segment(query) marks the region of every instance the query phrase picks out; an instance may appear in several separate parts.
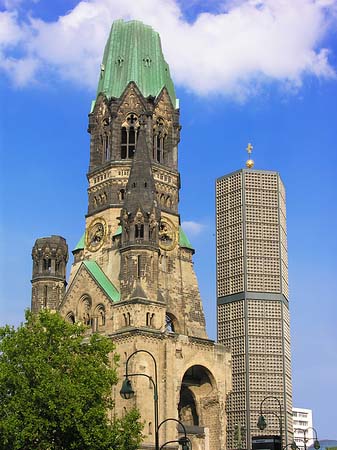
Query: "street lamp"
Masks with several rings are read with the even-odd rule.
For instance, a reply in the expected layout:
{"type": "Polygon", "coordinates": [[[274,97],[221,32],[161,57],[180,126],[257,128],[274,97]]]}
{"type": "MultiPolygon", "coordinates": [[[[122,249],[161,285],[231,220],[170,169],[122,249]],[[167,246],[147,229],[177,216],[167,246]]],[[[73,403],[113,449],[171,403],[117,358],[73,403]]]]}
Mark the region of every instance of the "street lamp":
{"type": "Polygon", "coordinates": [[[280,400],[276,397],[272,396],[266,396],[262,401],[260,405],[260,415],[258,419],[257,426],[260,430],[264,430],[267,426],[267,423],[265,418],[263,415],[263,411],[262,407],[264,402],[268,399],[273,399],[277,401],[279,405],[279,415],[272,411],[267,411],[267,413],[270,413],[275,415],[279,420],[280,437],[281,445],[282,445],[283,434],[282,429],[282,409],[280,400]]]}
{"type": "Polygon", "coordinates": [[[290,450],[299,450],[299,448],[295,442],[294,441],[286,445],[281,449],[284,450],[289,447],[292,449],[290,450]]]}
{"type": "Polygon", "coordinates": [[[158,422],[158,392],[157,369],[157,365],[156,361],[154,357],[151,353],[146,350],[139,349],[132,353],[126,360],[125,377],[120,391],[120,395],[125,399],[131,399],[134,395],[134,390],[133,392],[131,381],[128,377],[140,376],[144,376],[148,378],[152,384],[154,389],[154,397],[153,395],[154,403],[154,410],[155,432],[155,450],[159,450],[158,422]],[[128,364],[131,358],[136,354],[141,352],[149,355],[152,359],[154,364],[155,374],[155,379],[148,375],[143,373],[138,373],[128,374],[128,364]]]}
{"type": "Polygon", "coordinates": [[[191,450],[192,448],[192,444],[190,440],[187,436],[186,429],[183,423],[177,419],[171,418],[169,418],[164,420],[159,424],[158,429],[159,430],[160,428],[165,422],[170,421],[174,421],[178,423],[182,428],[184,433],[184,436],[176,440],[172,440],[168,441],[161,445],[160,449],[158,450],[162,450],[165,446],[166,445],[170,443],[179,443],[180,446],[181,444],[182,450],[191,450]]]}
{"type": "Polygon", "coordinates": [[[317,432],[315,428],[313,427],[309,427],[306,429],[296,429],[293,431],[299,431],[303,432],[303,439],[301,439],[304,444],[304,450],[307,450],[307,442],[313,438],[308,438],[306,437],[307,433],[309,430],[313,430],[315,434],[314,443],[313,447],[314,445],[315,450],[319,450],[320,448],[320,444],[317,437],[317,432]]]}
{"type": "Polygon", "coordinates": [[[173,418],[169,418],[164,420],[159,424],[158,423],[159,412],[158,395],[158,387],[157,364],[155,357],[147,350],[140,349],[135,351],[127,358],[124,379],[120,392],[120,394],[123,398],[128,400],[134,397],[135,393],[132,387],[131,381],[128,377],[143,376],[149,379],[153,386],[154,392],[154,408],[155,442],[155,450],[161,450],[166,444],[176,442],[182,447],[182,450],[191,450],[192,448],[191,442],[187,436],[185,426],[178,420],[173,418]],[[154,380],[151,376],[144,373],[128,373],[128,365],[131,358],[136,354],[141,352],[148,354],[152,358],[154,365],[154,371],[155,373],[154,380]],[[181,425],[185,435],[177,440],[168,441],[159,448],[159,430],[162,425],[168,421],[174,421],[181,425]]]}

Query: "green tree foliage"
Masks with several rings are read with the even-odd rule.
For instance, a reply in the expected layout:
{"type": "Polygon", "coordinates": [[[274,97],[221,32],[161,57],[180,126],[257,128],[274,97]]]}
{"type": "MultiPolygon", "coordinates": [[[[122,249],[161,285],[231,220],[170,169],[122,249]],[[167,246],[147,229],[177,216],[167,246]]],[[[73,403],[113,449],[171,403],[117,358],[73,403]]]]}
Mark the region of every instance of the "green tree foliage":
{"type": "Polygon", "coordinates": [[[37,315],[26,312],[26,322],[17,329],[7,326],[0,328],[0,450],[134,450],[140,447],[142,426],[138,412],[133,410],[121,418],[114,418],[113,405],[110,395],[112,387],[117,381],[116,366],[119,358],[114,352],[114,346],[110,339],[96,334],[86,336],[84,326],[67,323],[57,314],[43,311],[37,315]]]}

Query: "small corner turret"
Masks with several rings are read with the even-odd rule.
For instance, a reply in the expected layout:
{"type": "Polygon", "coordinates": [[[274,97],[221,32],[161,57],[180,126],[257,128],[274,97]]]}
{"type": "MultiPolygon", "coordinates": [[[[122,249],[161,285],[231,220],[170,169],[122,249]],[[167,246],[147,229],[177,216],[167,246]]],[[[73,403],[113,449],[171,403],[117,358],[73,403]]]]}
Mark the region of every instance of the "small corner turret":
{"type": "Polygon", "coordinates": [[[37,239],[32,250],[33,267],[32,280],[32,288],[31,311],[37,313],[40,309],[47,308],[51,310],[56,310],[60,304],[65,293],[66,284],[66,267],[68,260],[68,247],[65,239],[60,236],[52,235],[52,236],[37,239]]]}

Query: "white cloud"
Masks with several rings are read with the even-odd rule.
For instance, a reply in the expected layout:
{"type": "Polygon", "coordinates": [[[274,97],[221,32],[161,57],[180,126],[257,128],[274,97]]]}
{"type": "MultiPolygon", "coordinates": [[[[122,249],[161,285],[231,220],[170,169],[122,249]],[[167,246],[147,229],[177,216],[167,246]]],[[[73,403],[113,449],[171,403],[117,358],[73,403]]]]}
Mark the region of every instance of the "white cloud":
{"type": "Polygon", "coordinates": [[[183,221],[181,225],[183,229],[188,235],[195,236],[199,235],[205,228],[205,225],[194,221],[183,221]]]}
{"type": "Polygon", "coordinates": [[[335,77],[335,71],[328,62],[329,50],[319,46],[332,24],[336,25],[336,0],[232,0],[223,3],[222,13],[213,14],[207,13],[200,14],[192,24],[185,21],[176,0],[138,0],[136,9],[132,3],[121,0],[89,0],[79,2],[74,9],[54,22],[45,22],[37,18],[28,18],[23,25],[13,11],[0,13],[0,54],[0,66],[19,84],[29,83],[39,72],[51,70],[62,78],[90,88],[95,89],[97,83],[98,69],[104,46],[112,21],[118,18],[137,19],[151,25],[160,33],[165,56],[170,66],[175,83],[182,85],[198,94],[218,93],[244,98],[255,93],[257,87],[274,80],[287,86],[300,87],[304,76],[335,77]],[[20,50],[21,57],[12,56],[13,49],[20,50]]]}

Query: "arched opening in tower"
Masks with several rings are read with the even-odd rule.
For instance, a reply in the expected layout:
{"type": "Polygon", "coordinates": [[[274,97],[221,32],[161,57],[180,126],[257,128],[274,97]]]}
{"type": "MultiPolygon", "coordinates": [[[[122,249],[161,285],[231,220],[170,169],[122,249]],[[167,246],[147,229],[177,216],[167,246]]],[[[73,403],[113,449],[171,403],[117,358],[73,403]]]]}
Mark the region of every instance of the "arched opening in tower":
{"type": "Polygon", "coordinates": [[[180,397],[180,401],[178,409],[179,409],[179,418],[185,425],[194,426],[192,425],[199,426],[199,417],[197,413],[196,402],[195,404],[195,399],[192,392],[188,386],[183,385],[181,388],[180,397]]]}
{"type": "Polygon", "coordinates": [[[209,435],[209,441],[212,445],[210,448],[216,449],[220,427],[219,416],[220,412],[218,394],[215,380],[212,374],[206,367],[199,365],[193,365],[184,374],[181,385],[178,407],[178,413],[179,419],[184,425],[189,436],[194,444],[199,445],[206,435],[209,435]]]}

